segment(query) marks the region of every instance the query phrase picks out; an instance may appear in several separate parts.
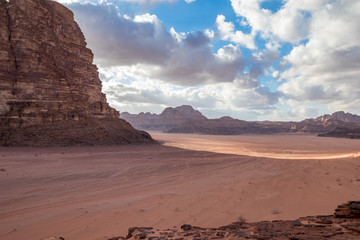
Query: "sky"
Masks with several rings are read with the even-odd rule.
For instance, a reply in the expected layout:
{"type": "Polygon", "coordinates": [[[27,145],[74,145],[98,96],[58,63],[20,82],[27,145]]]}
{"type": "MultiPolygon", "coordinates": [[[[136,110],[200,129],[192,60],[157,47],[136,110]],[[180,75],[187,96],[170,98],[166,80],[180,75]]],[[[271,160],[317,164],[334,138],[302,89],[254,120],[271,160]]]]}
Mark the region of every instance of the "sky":
{"type": "Polygon", "coordinates": [[[94,52],[94,63],[98,66],[104,92],[110,105],[119,111],[133,113],[146,112],[159,113],[166,107],[174,107],[182,105],[191,105],[209,118],[217,118],[227,116],[245,120],[300,120],[338,111],[342,111],[360,114],[360,0],[57,0],[73,11],[76,20],[84,33],[88,46],[94,52]]]}

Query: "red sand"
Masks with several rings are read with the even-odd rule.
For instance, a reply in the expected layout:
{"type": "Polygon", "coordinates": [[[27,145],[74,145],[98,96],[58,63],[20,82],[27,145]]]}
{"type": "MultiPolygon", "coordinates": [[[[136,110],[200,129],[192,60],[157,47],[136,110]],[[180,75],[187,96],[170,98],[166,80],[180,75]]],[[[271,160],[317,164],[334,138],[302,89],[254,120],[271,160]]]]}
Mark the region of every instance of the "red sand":
{"type": "Polygon", "coordinates": [[[152,133],[153,137],[169,145],[186,148],[182,149],[158,145],[136,145],[112,147],[30,148],[0,148],[0,190],[0,239],[16,240],[20,239],[37,240],[55,236],[63,236],[66,240],[105,239],[113,236],[126,235],[127,229],[132,226],[152,226],[163,229],[186,223],[204,226],[220,226],[236,220],[241,216],[250,221],[282,219],[292,219],[302,216],[324,214],[331,214],[337,205],[347,201],[360,199],[360,158],[356,155],[360,150],[360,140],[355,140],[283,135],[263,136],[213,136],[152,133]],[[315,159],[320,155],[325,159],[315,159]],[[300,157],[304,159],[289,159],[300,157]]]}

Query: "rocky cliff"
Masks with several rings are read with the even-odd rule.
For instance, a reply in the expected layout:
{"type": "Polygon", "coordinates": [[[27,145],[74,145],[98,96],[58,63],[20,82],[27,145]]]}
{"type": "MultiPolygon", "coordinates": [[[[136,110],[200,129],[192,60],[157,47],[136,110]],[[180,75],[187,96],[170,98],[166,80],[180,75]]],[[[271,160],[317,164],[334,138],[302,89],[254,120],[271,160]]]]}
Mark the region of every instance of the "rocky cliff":
{"type": "MultiPolygon", "coordinates": [[[[150,227],[134,227],[129,229],[129,234],[125,237],[117,237],[109,238],[109,240],[142,239],[155,240],[168,240],[172,239],[185,240],[187,239],[192,240],[229,239],[269,240],[320,240],[324,239],[343,240],[351,240],[360,239],[360,201],[351,201],[338,207],[333,215],[321,216],[314,216],[302,217],[296,220],[287,220],[265,221],[252,223],[248,223],[243,219],[225,226],[217,228],[208,228],[196,227],[186,224],[182,225],[180,229],[174,228],[161,231],[150,227]]],[[[56,238],[60,240],[65,238],[56,238]]]]}
{"type": "Polygon", "coordinates": [[[167,131],[184,123],[189,122],[203,120],[208,119],[198,111],[187,105],[183,105],[175,108],[170,107],[166,108],[161,114],[142,113],[136,114],[131,114],[127,112],[120,113],[122,118],[131,123],[136,129],[147,130],[163,131],[167,131]]]}
{"type": "Polygon", "coordinates": [[[74,19],[73,13],[61,4],[48,0],[0,0],[0,128],[0,145],[31,145],[48,146],[82,144],[105,144],[137,142],[152,142],[151,138],[147,133],[137,131],[123,120],[119,119],[119,113],[109,106],[104,95],[101,91],[102,86],[98,74],[97,68],[93,63],[93,53],[87,48],[84,36],[74,19]]]}

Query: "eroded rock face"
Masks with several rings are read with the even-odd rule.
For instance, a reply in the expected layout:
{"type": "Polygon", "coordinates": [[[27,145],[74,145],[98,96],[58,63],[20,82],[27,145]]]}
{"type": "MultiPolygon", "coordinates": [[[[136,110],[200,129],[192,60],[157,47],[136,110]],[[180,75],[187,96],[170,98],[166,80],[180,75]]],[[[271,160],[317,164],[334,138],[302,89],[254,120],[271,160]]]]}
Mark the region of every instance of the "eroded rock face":
{"type": "Polygon", "coordinates": [[[117,237],[109,238],[109,240],[134,239],[161,240],[167,240],[174,239],[183,240],[187,239],[191,240],[230,239],[241,239],[262,240],[266,239],[277,240],[283,240],[287,239],[294,240],[308,240],[331,239],[343,240],[360,239],[360,217],[359,213],[360,207],[360,201],[351,201],[338,207],[334,215],[322,216],[316,216],[302,217],[296,220],[287,220],[267,221],[248,223],[244,221],[240,221],[218,228],[205,228],[197,227],[185,224],[179,228],[168,229],[163,231],[155,229],[151,227],[134,227],[130,228],[127,237],[117,237]]]}
{"type": "Polygon", "coordinates": [[[152,142],[151,138],[147,133],[136,131],[127,123],[119,118],[119,113],[108,105],[105,95],[101,91],[101,84],[96,66],[92,64],[93,56],[91,50],[87,48],[84,36],[74,19],[73,13],[61,4],[48,0],[0,0],[0,141],[0,145],[56,145],[87,144],[103,144],[129,142],[152,142]]]}
{"type": "Polygon", "coordinates": [[[360,219],[360,201],[350,201],[344,204],[340,205],[339,205],[335,211],[334,216],[338,218],[355,218],[360,219]]]}

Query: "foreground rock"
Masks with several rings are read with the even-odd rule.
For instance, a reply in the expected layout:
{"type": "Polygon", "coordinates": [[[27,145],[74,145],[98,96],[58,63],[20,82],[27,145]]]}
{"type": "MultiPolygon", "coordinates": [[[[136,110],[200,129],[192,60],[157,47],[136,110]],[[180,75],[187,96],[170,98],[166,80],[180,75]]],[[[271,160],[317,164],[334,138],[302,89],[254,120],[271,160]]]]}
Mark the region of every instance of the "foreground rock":
{"type": "Polygon", "coordinates": [[[177,229],[170,229],[162,231],[154,229],[150,227],[138,227],[130,228],[127,236],[110,238],[109,240],[134,239],[162,240],[173,239],[183,240],[188,239],[195,240],[228,239],[277,240],[300,240],[341,239],[345,240],[360,239],[360,201],[352,201],[339,206],[336,210],[334,215],[324,216],[303,217],[293,221],[289,220],[285,221],[281,220],[277,221],[266,221],[254,223],[248,223],[243,221],[239,221],[223,227],[215,228],[206,228],[196,227],[186,224],[177,229]]]}
{"type": "Polygon", "coordinates": [[[101,91],[101,85],[96,66],[92,64],[93,56],[91,50],[87,48],[84,36],[74,19],[73,13],[62,5],[50,0],[0,0],[0,141],[0,145],[21,146],[25,145],[36,146],[52,146],[82,144],[112,144],[142,142],[152,142],[151,136],[144,132],[137,131],[123,120],[119,119],[119,113],[108,105],[105,95],[101,91]]]}

